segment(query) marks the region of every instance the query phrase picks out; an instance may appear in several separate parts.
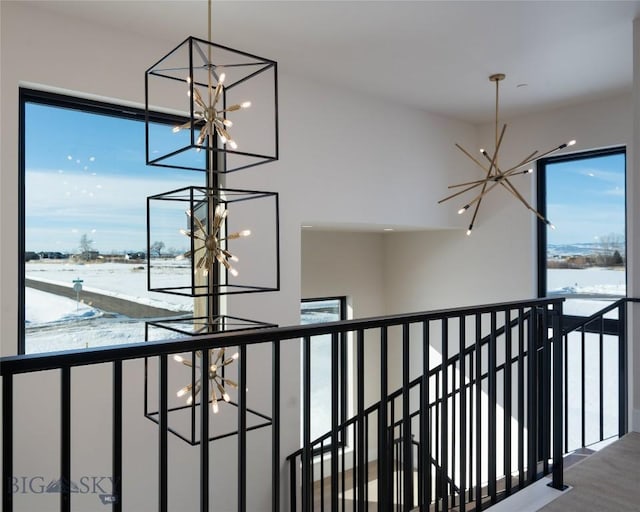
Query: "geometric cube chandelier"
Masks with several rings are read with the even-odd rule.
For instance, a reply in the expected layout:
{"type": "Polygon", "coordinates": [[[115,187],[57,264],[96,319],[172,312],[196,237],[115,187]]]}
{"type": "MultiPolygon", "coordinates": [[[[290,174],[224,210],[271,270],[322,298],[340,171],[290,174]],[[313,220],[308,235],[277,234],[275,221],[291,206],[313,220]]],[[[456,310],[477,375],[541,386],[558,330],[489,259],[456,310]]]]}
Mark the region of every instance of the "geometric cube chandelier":
{"type": "Polygon", "coordinates": [[[214,160],[216,174],[227,173],[278,160],[278,130],[277,63],[272,60],[211,42],[211,3],[209,0],[208,40],[189,37],[145,71],[145,125],[146,159],[148,165],[172,168],[196,170],[207,172],[211,171],[210,161],[214,160]],[[154,112],[165,112],[181,119],[171,129],[154,122],[154,112]],[[214,159],[216,154],[224,158],[224,165],[214,159]]]}
{"type": "MultiPolygon", "coordinates": [[[[172,232],[184,224],[186,211],[188,225],[179,231],[189,239],[189,250],[182,250],[178,259],[190,260],[191,271],[188,276],[178,272],[168,281],[148,264],[147,269],[147,288],[152,291],[195,297],[193,316],[179,318],[181,328],[167,321],[147,321],[146,337],[149,341],[149,327],[165,329],[187,336],[221,333],[242,328],[263,328],[271,324],[227,316],[227,304],[221,297],[227,294],[277,291],[280,281],[278,193],[224,188],[225,174],[278,160],[278,131],[277,62],[211,42],[212,0],[208,0],[208,41],[190,36],[145,71],[145,148],[147,164],[165,168],[194,170],[206,172],[204,185],[185,187],[147,197],[147,246],[150,253],[151,241],[167,230],[172,232]],[[248,218],[255,219],[259,224],[255,234],[236,247],[238,252],[254,255],[261,263],[243,274],[242,285],[232,264],[238,261],[234,240],[249,237],[250,229],[236,229],[236,223],[244,228],[248,218]],[[275,277],[263,279],[263,269],[274,268],[275,277]],[[176,219],[175,228],[167,226],[176,219]]],[[[221,404],[239,407],[231,398],[230,391],[239,385],[225,373],[233,373],[233,364],[240,356],[236,353],[227,358],[224,348],[213,348],[195,352],[188,356],[176,355],[173,360],[191,369],[191,380],[178,390],[176,396],[183,404],[174,406],[165,405],[169,423],[180,425],[184,419],[189,425],[187,434],[179,427],[168,427],[169,431],[193,445],[196,441],[196,398],[200,394],[200,407],[210,402],[213,413],[217,413],[221,404]],[[209,359],[208,365],[201,364],[206,354],[209,359]],[[209,388],[205,397],[201,391],[209,388]]],[[[241,424],[229,424],[229,416],[220,414],[212,429],[224,430],[199,441],[205,442],[236,434],[241,424]]],[[[271,418],[251,409],[245,410],[257,419],[248,429],[260,428],[272,424],[271,418]]],[[[162,411],[148,411],[145,404],[145,416],[154,421],[162,411]]],[[[148,375],[145,370],[145,400],[148,375]]]]}
{"type": "Polygon", "coordinates": [[[518,175],[529,174],[533,172],[533,167],[528,167],[532,162],[575,144],[575,139],[540,154],[537,150],[530,153],[518,163],[510,167],[505,168],[500,165],[499,154],[507,126],[505,123],[499,133],[499,82],[505,79],[505,74],[492,74],[488,79],[496,84],[495,103],[495,148],[492,154],[484,149],[480,149],[482,160],[475,157],[456,142],[455,146],[460,150],[482,170],[485,177],[481,179],[450,185],[449,189],[463,188],[437,202],[440,204],[473,190],[475,195],[458,210],[458,214],[463,214],[473,206],[474,212],[466,233],[470,235],[474,226],[482,200],[490,192],[499,185],[505,189],[550,228],[555,229],[554,225],[530,204],[517,189],[510,179],[518,175]]]}

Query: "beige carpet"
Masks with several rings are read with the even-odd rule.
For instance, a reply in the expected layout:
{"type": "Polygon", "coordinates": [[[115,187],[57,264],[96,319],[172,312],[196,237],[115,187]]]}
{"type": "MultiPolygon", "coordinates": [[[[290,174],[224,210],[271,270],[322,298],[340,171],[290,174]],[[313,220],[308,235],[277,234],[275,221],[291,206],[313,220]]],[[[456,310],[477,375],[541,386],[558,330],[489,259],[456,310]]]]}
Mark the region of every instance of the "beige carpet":
{"type": "Polygon", "coordinates": [[[541,509],[540,512],[587,512],[594,511],[617,512],[640,512],[640,433],[632,432],[565,471],[565,483],[573,487],[560,497],[541,509]]]}

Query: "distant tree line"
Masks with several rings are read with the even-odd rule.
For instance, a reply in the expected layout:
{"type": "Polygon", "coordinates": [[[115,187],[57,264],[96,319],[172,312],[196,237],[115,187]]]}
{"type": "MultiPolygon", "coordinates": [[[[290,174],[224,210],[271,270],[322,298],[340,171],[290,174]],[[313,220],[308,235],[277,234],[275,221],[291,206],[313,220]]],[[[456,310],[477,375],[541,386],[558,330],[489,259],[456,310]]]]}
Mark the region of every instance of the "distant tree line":
{"type": "Polygon", "coordinates": [[[584,255],[567,255],[547,260],[547,268],[559,268],[580,269],[592,267],[619,267],[624,266],[626,262],[625,245],[625,239],[623,235],[612,233],[598,237],[593,253],[584,255]]]}

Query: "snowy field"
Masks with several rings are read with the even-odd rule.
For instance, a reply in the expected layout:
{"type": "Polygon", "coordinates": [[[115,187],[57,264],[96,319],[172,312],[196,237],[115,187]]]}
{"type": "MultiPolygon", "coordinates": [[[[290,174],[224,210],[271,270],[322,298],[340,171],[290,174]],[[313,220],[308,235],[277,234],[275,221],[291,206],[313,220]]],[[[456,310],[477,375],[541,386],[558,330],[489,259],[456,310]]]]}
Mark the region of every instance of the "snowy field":
{"type": "MultiPolygon", "coordinates": [[[[144,322],[117,315],[106,315],[102,312],[83,306],[76,312],[76,301],[29,289],[26,299],[26,344],[28,353],[73,348],[79,348],[136,342],[144,340],[144,322]]],[[[71,287],[75,279],[83,279],[83,290],[114,296],[132,301],[188,314],[192,310],[193,298],[147,291],[146,263],[74,263],[63,260],[46,260],[27,262],[25,269],[27,278],[71,287]]],[[[548,286],[551,293],[565,296],[569,294],[587,298],[571,298],[565,302],[564,309],[567,314],[590,315],[625,293],[625,275],[623,271],[597,268],[579,269],[551,269],[548,274],[548,286]]],[[[187,261],[177,261],[173,259],[152,259],[151,263],[154,267],[154,282],[166,286],[184,284],[189,276],[190,269],[187,261]]]]}
{"type": "MultiPolygon", "coordinates": [[[[192,298],[147,291],[147,263],[78,263],[56,260],[33,261],[26,264],[25,268],[26,278],[72,287],[74,279],[83,279],[83,289],[161,308],[187,312],[192,310],[192,298]]],[[[179,261],[172,259],[152,259],[154,284],[158,286],[170,286],[183,285],[189,278],[190,266],[187,260],[179,261]]]]}
{"type": "Polygon", "coordinates": [[[622,270],[593,267],[585,269],[549,269],[547,273],[549,296],[557,295],[567,297],[564,306],[564,312],[571,315],[588,316],[602,309],[615,300],[626,295],[626,273],[622,270]]]}
{"type": "MultiPolygon", "coordinates": [[[[144,341],[145,323],[139,319],[132,319],[125,316],[109,314],[83,304],[77,304],[75,300],[27,288],[25,300],[26,336],[26,353],[32,353],[112,345],[144,341]]],[[[25,267],[26,278],[72,287],[74,279],[83,279],[83,290],[113,296],[132,301],[187,314],[192,310],[193,298],[147,291],[146,263],[74,263],[62,260],[28,262],[25,267]]],[[[162,286],[183,284],[188,277],[190,270],[187,262],[168,259],[152,259],[155,275],[162,286]]]]}

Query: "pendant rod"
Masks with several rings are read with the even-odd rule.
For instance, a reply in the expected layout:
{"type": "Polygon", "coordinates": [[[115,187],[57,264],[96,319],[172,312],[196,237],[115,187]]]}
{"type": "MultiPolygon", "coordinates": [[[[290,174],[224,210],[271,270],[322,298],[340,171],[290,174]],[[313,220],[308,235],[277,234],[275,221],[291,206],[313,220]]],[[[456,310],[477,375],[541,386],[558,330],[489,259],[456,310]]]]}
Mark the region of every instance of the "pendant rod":
{"type": "Polygon", "coordinates": [[[495,146],[497,149],[498,139],[498,133],[499,111],[499,82],[500,81],[496,80],[496,92],[495,97],[496,95],[495,104],[495,146]]]}
{"type": "Polygon", "coordinates": [[[489,76],[489,81],[495,82],[496,86],[495,101],[495,143],[497,148],[499,136],[499,132],[498,128],[499,124],[499,82],[505,79],[505,74],[501,73],[497,73],[489,76]]]}

